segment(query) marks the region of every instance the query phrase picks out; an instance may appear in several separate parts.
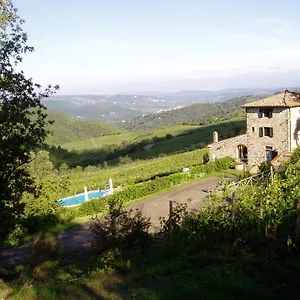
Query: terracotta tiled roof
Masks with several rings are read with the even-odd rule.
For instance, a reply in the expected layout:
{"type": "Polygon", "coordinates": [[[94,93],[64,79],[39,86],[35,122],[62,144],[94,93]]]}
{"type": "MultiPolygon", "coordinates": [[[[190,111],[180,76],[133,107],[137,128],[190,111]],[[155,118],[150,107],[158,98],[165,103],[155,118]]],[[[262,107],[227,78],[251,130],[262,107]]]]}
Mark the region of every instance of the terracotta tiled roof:
{"type": "Polygon", "coordinates": [[[300,94],[295,92],[291,92],[287,90],[285,92],[268,97],[260,100],[245,104],[241,106],[242,108],[263,107],[300,107],[300,94]]]}

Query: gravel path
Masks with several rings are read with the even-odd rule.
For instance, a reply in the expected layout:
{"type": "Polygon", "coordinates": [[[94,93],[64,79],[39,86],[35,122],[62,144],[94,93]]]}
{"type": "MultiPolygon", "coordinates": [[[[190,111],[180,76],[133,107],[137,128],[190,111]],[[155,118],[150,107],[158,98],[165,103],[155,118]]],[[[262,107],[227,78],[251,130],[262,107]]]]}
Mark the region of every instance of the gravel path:
{"type": "Polygon", "coordinates": [[[158,195],[157,196],[153,196],[141,202],[134,204],[129,207],[141,209],[144,216],[149,217],[152,225],[149,232],[157,232],[160,228],[160,224],[159,217],[168,217],[169,211],[169,201],[171,200],[177,203],[184,203],[188,202],[187,206],[189,212],[191,213],[195,212],[204,204],[203,200],[208,194],[202,190],[213,190],[222,179],[223,178],[209,178],[200,180],[184,185],[175,188],[171,190],[158,195]],[[189,198],[190,200],[188,203],[189,198]]]}
{"type": "MultiPolygon", "coordinates": [[[[175,188],[171,190],[158,195],[150,197],[140,202],[131,205],[130,208],[137,208],[142,210],[144,216],[151,218],[151,226],[150,231],[154,232],[158,231],[160,226],[159,217],[167,217],[169,209],[169,201],[172,200],[178,203],[186,203],[190,198],[191,200],[188,204],[188,211],[192,213],[197,211],[202,204],[203,206],[203,200],[208,194],[202,191],[205,190],[214,189],[221,180],[223,178],[206,178],[187,184],[175,188]]],[[[59,242],[62,250],[67,253],[74,254],[80,254],[85,253],[91,250],[92,246],[93,234],[88,230],[91,224],[87,224],[62,231],[59,235],[59,242]]],[[[30,254],[27,247],[22,248],[9,248],[0,250],[0,267],[7,267],[27,262],[30,254]]]]}

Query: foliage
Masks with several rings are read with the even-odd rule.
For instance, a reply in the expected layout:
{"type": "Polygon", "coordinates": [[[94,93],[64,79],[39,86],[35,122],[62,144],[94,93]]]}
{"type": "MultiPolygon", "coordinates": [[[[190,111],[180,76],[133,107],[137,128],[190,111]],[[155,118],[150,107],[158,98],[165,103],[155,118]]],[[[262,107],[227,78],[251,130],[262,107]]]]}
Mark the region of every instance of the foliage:
{"type": "Polygon", "coordinates": [[[30,233],[37,232],[52,226],[58,222],[58,215],[59,205],[57,200],[61,198],[63,193],[66,193],[68,184],[67,178],[62,178],[57,176],[57,171],[53,168],[53,164],[49,160],[49,152],[41,151],[36,154],[32,154],[32,161],[25,167],[33,179],[37,193],[36,196],[25,192],[22,198],[22,202],[24,205],[24,215],[21,222],[30,233]]]}
{"type": "MultiPolygon", "coordinates": [[[[196,243],[202,247],[218,248],[223,247],[242,247],[246,245],[252,249],[259,251],[260,247],[267,244],[272,240],[277,240],[278,246],[284,251],[288,251],[287,246],[287,241],[291,239],[295,242],[296,240],[294,233],[290,229],[290,225],[294,223],[294,201],[295,197],[299,196],[299,180],[295,171],[299,172],[300,168],[292,163],[283,174],[275,174],[272,180],[266,179],[257,183],[255,186],[248,186],[246,182],[239,187],[235,192],[234,208],[232,208],[232,203],[231,195],[228,199],[228,190],[221,194],[218,190],[212,195],[213,207],[203,208],[196,215],[186,217],[178,235],[178,240],[184,244],[188,242],[196,243]],[[294,176],[290,176],[292,172],[294,176]]],[[[231,187],[227,186],[230,192],[231,187]]]]}
{"type": "Polygon", "coordinates": [[[164,126],[169,126],[181,124],[190,125],[206,125],[235,120],[245,119],[245,112],[240,106],[250,101],[262,98],[261,96],[245,96],[236,98],[222,102],[212,103],[196,103],[179,109],[166,111],[161,113],[151,114],[138,116],[130,122],[126,122],[119,125],[129,130],[137,130],[153,128],[158,128],[164,126]]]}
{"type": "Polygon", "coordinates": [[[300,147],[297,147],[294,151],[291,157],[290,158],[290,163],[295,164],[293,163],[298,163],[300,160],[300,147]]]}
{"type": "MultiPolygon", "coordinates": [[[[172,229],[176,231],[177,230],[182,226],[183,222],[188,215],[187,207],[187,203],[182,203],[184,204],[178,203],[174,203],[175,205],[173,206],[172,213],[172,229]]],[[[162,231],[166,233],[170,230],[170,218],[160,217],[160,223],[162,231]]]]}
{"type": "Polygon", "coordinates": [[[106,202],[114,201],[118,203],[124,203],[140,198],[159,192],[177,185],[192,179],[201,178],[204,174],[208,174],[217,171],[228,169],[228,165],[231,165],[232,161],[226,157],[207,164],[202,166],[201,167],[201,171],[199,171],[199,167],[190,168],[190,174],[184,173],[177,173],[166,176],[160,177],[156,177],[150,180],[145,181],[137,184],[127,186],[120,191],[108,196],[83,203],[79,207],[74,209],[73,213],[77,216],[93,215],[104,211],[106,206],[106,202]]]}
{"type": "Polygon", "coordinates": [[[88,201],[81,204],[74,212],[78,217],[87,216],[97,214],[97,213],[106,211],[107,205],[105,198],[101,197],[102,198],[94,199],[92,200],[94,201],[88,201]]]}
{"type": "Polygon", "coordinates": [[[225,139],[245,132],[245,121],[232,121],[230,122],[223,122],[218,124],[198,127],[194,126],[179,126],[168,128],[163,128],[156,130],[149,130],[144,132],[123,134],[103,137],[85,141],[63,145],[57,148],[53,147],[49,148],[51,155],[51,159],[57,168],[64,161],[72,168],[78,165],[84,166],[91,165],[98,165],[106,161],[111,165],[117,164],[121,163],[118,157],[123,157],[128,156],[128,159],[136,160],[139,159],[147,159],[172,154],[185,152],[203,148],[210,142],[214,131],[218,131],[221,139],[225,139]],[[173,139],[166,139],[165,135],[168,131],[173,133],[173,139]],[[70,151],[71,147],[75,150],[70,151]]]}
{"type": "Polygon", "coordinates": [[[0,42],[0,100],[0,179],[1,183],[0,190],[0,221],[2,225],[0,231],[0,240],[4,240],[5,238],[13,228],[18,218],[22,215],[24,206],[20,201],[24,192],[33,193],[32,180],[23,166],[31,160],[30,152],[43,143],[47,135],[46,125],[49,121],[45,120],[47,116],[41,103],[41,99],[49,97],[57,87],[53,87],[49,85],[46,89],[42,90],[40,85],[35,83],[30,79],[26,78],[24,73],[19,71],[15,68],[22,60],[22,55],[34,50],[27,45],[27,36],[21,28],[22,20],[16,15],[16,11],[10,1],[0,1],[1,13],[0,42]]]}
{"type": "Polygon", "coordinates": [[[65,196],[77,193],[83,190],[83,188],[86,184],[88,190],[99,189],[104,189],[108,182],[108,178],[112,178],[115,186],[124,186],[130,184],[134,184],[158,177],[170,175],[181,171],[185,167],[189,167],[199,165],[201,165],[203,160],[202,157],[207,152],[207,148],[199,150],[162,157],[149,160],[140,161],[136,161],[129,164],[112,167],[105,167],[88,166],[82,171],[76,170],[69,170],[65,173],[61,174],[61,177],[68,180],[70,184],[69,188],[70,192],[65,194],[65,196]]]}
{"type": "MultiPolygon", "coordinates": [[[[117,200],[110,202],[112,212],[115,206],[117,212],[108,218],[106,225],[109,249],[100,256],[92,253],[59,261],[40,277],[41,272],[28,276],[29,286],[23,287],[19,296],[25,298],[29,290],[35,296],[48,295],[53,298],[64,291],[64,296],[83,298],[87,291],[92,291],[92,297],[123,299],[135,297],[141,299],[181,299],[185,297],[193,299],[269,299],[298,298],[299,242],[295,236],[295,211],[293,205],[294,197],[299,197],[299,175],[300,167],[299,162],[287,165],[284,171],[276,174],[273,178],[265,177],[254,185],[243,185],[235,191],[234,211],[228,195],[232,195],[232,185],[224,185],[225,191],[215,191],[211,197],[213,205],[202,209],[194,215],[187,214],[185,205],[174,206],[173,215],[173,239],[171,244],[161,238],[161,233],[155,234],[145,248],[146,231],[141,231],[143,239],[135,239],[134,248],[126,239],[128,224],[134,224],[134,228],[142,228],[137,221],[124,222],[124,226],[118,226],[123,222],[118,222],[119,211],[122,203],[117,200]],[[121,251],[112,251],[117,244],[121,251]]],[[[99,242],[103,240],[103,230],[100,224],[97,231],[99,242]]],[[[16,295],[19,291],[16,281],[11,286],[16,295]]],[[[168,230],[168,220],[164,219],[163,230],[168,230]]]]}
{"type": "Polygon", "coordinates": [[[134,209],[125,210],[119,201],[111,198],[108,204],[109,208],[109,212],[107,216],[103,218],[95,218],[92,227],[92,231],[95,237],[95,241],[97,245],[101,250],[109,248],[117,248],[121,250],[133,251],[135,247],[140,246],[148,239],[148,230],[150,226],[150,220],[143,216],[141,210],[132,210],[134,209]]]}
{"type": "Polygon", "coordinates": [[[124,131],[118,127],[101,122],[97,121],[90,121],[78,119],[74,117],[70,117],[62,113],[57,112],[49,110],[47,112],[49,120],[53,120],[55,122],[50,126],[48,128],[51,133],[47,136],[46,141],[47,144],[54,145],[58,146],[66,143],[70,143],[76,141],[77,144],[79,141],[102,136],[107,135],[113,135],[118,134],[124,131]]]}

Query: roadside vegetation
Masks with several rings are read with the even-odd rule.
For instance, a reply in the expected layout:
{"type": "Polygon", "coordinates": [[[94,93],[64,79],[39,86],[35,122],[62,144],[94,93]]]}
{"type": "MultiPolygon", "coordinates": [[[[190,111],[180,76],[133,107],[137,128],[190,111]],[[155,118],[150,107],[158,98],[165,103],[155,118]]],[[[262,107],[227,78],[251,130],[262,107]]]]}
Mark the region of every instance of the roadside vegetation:
{"type": "Polygon", "coordinates": [[[151,160],[106,169],[94,167],[89,167],[85,169],[65,170],[61,169],[57,171],[49,160],[49,155],[46,151],[39,152],[26,169],[35,183],[35,189],[39,192],[36,196],[29,193],[24,193],[21,202],[25,211],[15,219],[15,223],[7,239],[1,241],[6,245],[17,245],[26,240],[28,235],[36,234],[43,231],[53,231],[54,226],[60,228],[60,225],[72,223],[77,217],[88,217],[97,214],[105,214],[107,210],[107,202],[113,200],[124,203],[151,195],[189,181],[201,178],[206,175],[225,170],[232,166],[233,162],[231,158],[220,159],[215,162],[207,162],[207,151],[204,149],[151,160]],[[116,191],[113,195],[87,202],[77,207],[71,208],[65,208],[61,207],[58,200],[71,195],[82,193],[84,185],[87,185],[88,190],[103,189],[107,186],[110,175],[114,180],[116,191]],[[182,169],[188,166],[190,171],[183,174],[182,169]]]}
{"type": "Polygon", "coordinates": [[[48,299],[64,299],[69,296],[75,299],[93,299],[97,298],[110,299],[181,299],[185,297],[196,299],[282,299],[286,297],[290,299],[298,299],[299,265],[299,210],[295,206],[300,195],[299,190],[300,167],[299,163],[300,153],[299,148],[281,171],[269,176],[264,176],[250,187],[246,182],[235,189],[235,185],[224,183],[223,188],[213,192],[207,205],[193,215],[188,215],[185,205],[174,205],[171,224],[169,219],[161,219],[161,231],[156,234],[148,234],[149,221],[138,212],[123,210],[121,199],[111,198],[108,202],[108,217],[97,219],[92,228],[96,240],[95,251],[86,255],[66,257],[58,249],[54,236],[41,236],[32,250],[31,263],[27,266],[18,266],[15,277],[2,283],[2,293],[9,294],[12,299],[29,299],[33,297],[48,299]]]}

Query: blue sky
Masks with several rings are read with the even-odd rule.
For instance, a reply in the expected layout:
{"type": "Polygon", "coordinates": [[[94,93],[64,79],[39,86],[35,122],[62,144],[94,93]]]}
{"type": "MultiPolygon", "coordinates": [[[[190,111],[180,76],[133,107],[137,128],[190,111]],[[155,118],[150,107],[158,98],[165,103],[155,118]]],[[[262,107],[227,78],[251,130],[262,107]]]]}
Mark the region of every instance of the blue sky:
{"type": "Polygon", "coordinates": [[[35,52],[26,56],[22,67],[27,74],[43,84],[49,83],[60,84],[62,94],[73,93],[111,93],[143,91],[173,91],[185,89],[217,89],[235,87],[294,85],[300,82],[300,21],[297,15],[300,9],[300,2],[296,0],[254,0],[250,1],[220,0],[87,0],[12,0],[21,15],[26,21],[24,27],[29,37],[29,43],[35,47],[35,52]]]}

